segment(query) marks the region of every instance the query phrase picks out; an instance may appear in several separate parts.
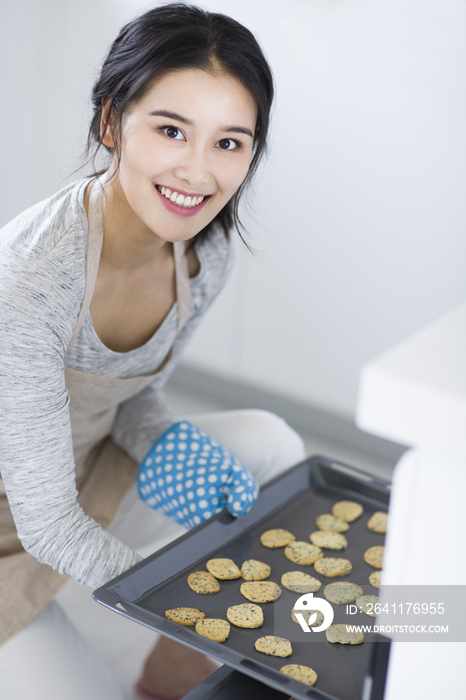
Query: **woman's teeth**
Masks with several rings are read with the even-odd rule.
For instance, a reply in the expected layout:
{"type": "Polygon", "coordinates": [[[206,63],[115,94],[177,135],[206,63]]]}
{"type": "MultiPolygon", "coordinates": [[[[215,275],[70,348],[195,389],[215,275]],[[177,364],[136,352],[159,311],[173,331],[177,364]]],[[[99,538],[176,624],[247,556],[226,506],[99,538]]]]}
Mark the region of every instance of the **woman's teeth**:
{"type": "Polygon", "coordinates": [[[193,207],[199,205],[203,201],[205,197],[203,196],[191,197],[193,196],[184,196],[183,194],[173,191],[168,188],[157,186],[157,188],[165,197],[178,205],[186,208],[193,207]]]}

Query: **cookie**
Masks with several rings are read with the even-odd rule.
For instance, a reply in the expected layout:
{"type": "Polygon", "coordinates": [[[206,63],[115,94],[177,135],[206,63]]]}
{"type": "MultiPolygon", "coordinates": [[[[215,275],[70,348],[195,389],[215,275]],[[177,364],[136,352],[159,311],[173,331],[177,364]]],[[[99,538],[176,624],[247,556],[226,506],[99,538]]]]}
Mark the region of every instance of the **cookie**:
{"type": "Polygon", "coordinates": [[[284,529],[272,529],[263,533],[260,537],[260,541],[262,545],[268,548],[273,548],[284,547],[297,539],[293,534],[288,531],[284,529]]]}
{"type": "Polygon", "coordinates": [[[363,595],[363,589],[355,583],[345,581],[343,582],[336,582],[326,585],[323,591],[325,597],[329,602],[337,604],[351,603],[357,599],[358,597],[363,595]]]}
{"type": "MultiPolygon", "coordinates": [[[[306,623],[311,627],[316,627],[321,625],[324,621],[324,615],[321,611],[313,610],[302,610],[296,609],[296,613],[297,612],[301,613],[306,623]],[[316,613],[316,618],[313,622],[309,623],[310,618],[316,613]]],[[[300,624],[299,620],[297,619],[295,614],[295,610],[292,610],[291,618],[295,623],[300,624]]]]}
{"type": "Polygon", "coordinates": [[[268,564],[252,559],[243,562],[241,569],[241,575],[244,580],[249,581],[258,581],[267,579],[271,572],[271,568],[268,564]]]}
{"type": "Polygon", "coordinates": [[[353,501],[338,501],[332,508],[332,513],[334,517],[338,519],[348,523],[352,522],[362,515],[363,511],[363,506],[353,501]]]}
{"type": "Polygon", "coordinates": [[[255,643],[255,648],[257,651],[268,655],[280,657],[286,657],[292,655],[292,647],[290,641],[281,637],[269,635],[269,636],[260,637],[255,643]]]}
{"type": "Polygon", "coordinates": [[[263,624],[264,618],[262,609],[258,605],[252,604],[238,604],[240,605],[230,606],[227,610],[226,615],[229,622],[237,627],[246,628],[258,628],[263,624]]]}
{"type": "Polygon", "coordinates": [[[350,574],[352,570],[352,565],[350,561],[346,559],[340,558],[324,557],[324,558],[317,560],[314,565],[315,570],[320,574],[328,577],[343,576],[350,574]]]}
{"type": "Polygon", "coordinates": [[[185,626],[193,626],[205,617],[205,613],[195,608],[180,607],[173,609],[165,610],[165,617],[170,620],[178,624],[185,626]]]}
{"type": "Polygon", "coordinates": [[[206,567],[209,572],[218,579],[225,580],[231,580],[239,578],[241,574],[240,570],[233,560],[225,558],[217,558],[215,559],[211,559],[206,563],[206,567]]]}
{"type": "Polygon", "coordinates": [[[243,596],[254,603],[263,603],[272,602],[278,599],[282,592],[280,587],[275,583],[267,581],[259,582],[246,582],[241,584],[240,591],[243,596]]]}
{"type": "Polygon", "coordinates": [[[368,529],[374,532],[384,534],[387,530],[387,520],[388,518],[387,513],[379,511],[373,514],[369,520],[367,524],[368,529]]]}
{"type": "Polygon", "coordinates": [[[350,525],[346,522],[343,521],[336,518],[330,514],[321,514],[316,519],[316,527],[320,530],[330,532],[345,532],[349,529],[350,525]]]}
{"type": "Polygon", "coordinates": [[[206,571],[197,571],[190,574],[187,579],[189,587],[198,594],[211,594],[220,591],[220,585],[217,579],[210,573],[206,571]]]}
{"type": "Polygon", "coordinates": [[[383,546],[373,546],[366,550],[363,557],[365,562],[369,565],[377,569],[381,569],[383,560],[384,548],[383,546]]]}
{"type": "Polygon", "coordinates": [[[310,539],[313,544],[319,547],[337,550],[345,549],[348,545],[348,542],[346,538],[343,534],[336,532],[326,532],[318,530],[310,534],[310,539]]]}
{"type": "Polygon", "coordinates": [[[220,619],[210,618],[201,620],[195,625],[195,630],[198,634],[207,638],[213,641],[220,642],[220,643],[224,642],[228,639],[230,632],[230,624],[226,620],[220,619]]]}
{"type": "Polygon", "coordinates": [[[288,664],[280,668],[280,672],[284,674],[309,686],[313,686],[316,682],[318,677],[316,673],[312,668],[298,664],[288,664]]]}
{"type": "Polygon", "coordinates": [[[356,599],[356,605],[360,611],[370,616],[375,617],[376,613],[374,610],[375,605],[378,601],[378,597],[374,595],[362,595],[356,599]]]}
{"type": "Polygon", "coordinates": [[[282,586],[289,590],[299,593],[317,592],[321,586],[321,582],[317,579],[304,572],[296,571],[290,571],[283,574],[281,578],[281,582],[282,586]]]}
{"type": "Polygon", "coordinates": [[[312,544],[301,541],[295,541],[285,547],[284,554],[289,560],[298,565],[311,565],[318,559],[322,558],[324,555],[320,548],[312,544]]]}
{"type": "Polygon", "coordinates": [[[330,643],[336,643],[354,645],[363,643],[364,639],[364,633],[360,632],[348,632],[346,624],[335,624],[337,625],[332,625],[325,630],[326,638],[330,643]]]}
{"type": "Polygon", "coordinates": [[[370,574],[369,579],[369,583],[376,588],[380,588],[381,575],[381,571],[379,570],[380,571],[375,571],[370,574]]]}

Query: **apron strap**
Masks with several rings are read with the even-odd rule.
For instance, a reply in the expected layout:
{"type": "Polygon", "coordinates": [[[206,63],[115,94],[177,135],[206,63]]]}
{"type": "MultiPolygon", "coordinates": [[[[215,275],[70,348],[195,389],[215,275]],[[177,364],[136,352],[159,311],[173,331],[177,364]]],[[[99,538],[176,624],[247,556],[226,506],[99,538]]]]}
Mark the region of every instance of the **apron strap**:
{"type": "Polygon", "coordinates": [[[178,312],[178,335],[189,317],[191,309],[191,291],[186,251],[184,242],[178,241],[173,244],[175,268],[176,288],[178,312]]]}
{"type": "Polygon", "coordinates": [[[90,306],[95,287],[103,243],[103,211],[102,202],[104,181],[98,179],[92,183],[89,201],[89,227],[86,257],[86,273],[85,292],[76,324],[69,344],[65,354],[67,354],[75,340],[83,324],[90,306]]]}
{"type": "MultiPolygon", "coordinates": [[[[84,322],[90,306],[96,283],[103,242],[104,229],[103,212],[103,199],[105,180],[105,175],[92,182],[89,203],[89,228],[86,258],[86,279],[84,295],[77,321],[65,355],[67,354],[75,340],[84,322]]],[[[189,318],[191,308],[191,291],[185,245],[182,241],[173,243],[178,314],[177,336],[189,318]]]]}

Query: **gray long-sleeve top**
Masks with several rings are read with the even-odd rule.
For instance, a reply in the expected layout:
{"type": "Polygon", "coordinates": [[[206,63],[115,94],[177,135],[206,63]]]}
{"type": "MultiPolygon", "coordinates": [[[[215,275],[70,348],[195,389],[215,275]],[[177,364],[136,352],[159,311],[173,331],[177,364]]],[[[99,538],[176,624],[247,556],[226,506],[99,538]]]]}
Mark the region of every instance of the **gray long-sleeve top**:
{"type": "MultiPolygon", "coordinates": [[[[77,502],[68,395],[64,377],[64,365],[79,371],[116,377],[129,377],[153,373],[164,359],[175,338],[177,327],[176,303],[151,339],[141,347],[126,353],[115,352],[106,347],[96,335],[89,312],[73,346],[65,357],[84,294],[88,221],[82,200],[89,178],[66,187],[52,197],[28,209],[0,230],[0,472],[23,547],[40,561],[94,588],[101,585],[137,562],[141,557],[86,516],[77,502]]],[[[191,281],[192,305],[190,317],[176,341],[172,357],[167,367],[148,387],[120,405],[112,433],[113,439],[139,463],[151,445],[174,420],[161,390],[199,321],[224,284],[231,266],[230,246],[223,233],[217,230],[211,238],[195,248],[202,269],[191,281]]]]}

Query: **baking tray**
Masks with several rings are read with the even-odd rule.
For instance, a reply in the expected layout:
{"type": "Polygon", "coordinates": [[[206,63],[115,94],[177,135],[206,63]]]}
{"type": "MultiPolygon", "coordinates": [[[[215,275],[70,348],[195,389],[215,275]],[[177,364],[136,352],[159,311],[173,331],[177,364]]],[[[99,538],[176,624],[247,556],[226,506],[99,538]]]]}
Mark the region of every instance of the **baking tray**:
{"type": "MultiPolygon", "coordinates": [[[[291,612],[298,595],[283,588],[282,596],[275,603],[263,604],[265,622],[260,629],[243,629],[232,626],[228,640],[221,645],[197,634],[193,628],[182,627],[166,619],[164,613],[166,609],[182,606],[200,608],[209,617],[226,618],[227,606],[247,602],[239,591],[242,579],[221,582],[221,591],[213,595],[197,595],[188,586],[186,580],[190,571],[205,570],[206,561],[213,557],[231,557],[240,567],[244,560],[251,558],[267,562],[273,568],[269,580],[279,583],[284,571],[303,570],[322,581],[322,589],[314,595],[323,597],[323,587],[332,581],[349,580],[362,586],[365,593],[378,593],[368,583],[368,577],[374,570],[363,561],[363,553],[368,547],[383,543],[383,536],[367,529],[368,518],[376,511],[388,509],[390,482],[337,461],[316,455],[295,466],[262,488],[260,497],[249,513],[241,519],[235,519],[225,510],[158,551],[94,592],[93,597],[100,603],[122,615],[176,640],[300,700],[357,700],[374,697],[371,688],[380,682],[380,669],[374,671],[378,659],[387,657],[380,650],[379,637],[369,634],[362,645],[352,646],[327,643],[325,633],[302,635],[303,641],[292,641],[293,655],[285,659],[267,656],[254,650],[254,642],[260,636],[275,634],[286,637],[288,632],[295,638],[300,628],[286,615],[288,630],[283,628],[283,614],[279,615],[280,629],[276,626],[277,613],[286,604],[291,612]],[[324,551],[326,556],[343,556],[353,563],[353,572],[346,577],[329,578],[316,574],[312,566],[297,566],[284,557],[283,549],[267,549],[260,544],[259,537],[264,530],[276,527],[289,529],[300,540],[309,541],[309,534],[315,530],[316,515],[330,512],[336,500],[355,500],[364,506],[364,513],[347,531],[348,547],[340,552],[324,551]],[[279,668],[288,662],[311,666],[318,674],[317,685],[311,688],[280,673],[279,668]]],[[[362,614],[356,619],[348,619],[344,605],[334,606],[334,623],[368,624],[372,619],[362,614]]]]}

